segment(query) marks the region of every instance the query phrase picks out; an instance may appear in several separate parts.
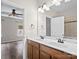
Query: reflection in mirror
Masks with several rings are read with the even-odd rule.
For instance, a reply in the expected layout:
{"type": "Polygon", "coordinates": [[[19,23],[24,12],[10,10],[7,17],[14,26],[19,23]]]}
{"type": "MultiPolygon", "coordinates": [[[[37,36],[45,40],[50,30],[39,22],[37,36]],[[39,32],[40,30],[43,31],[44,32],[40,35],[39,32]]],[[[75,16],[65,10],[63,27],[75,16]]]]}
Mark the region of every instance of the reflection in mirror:
{"type": "MultiPolygon", "coordinates": [[[[49,26],[49,28],[46,28],[47,31],[49,29],[51,35],[50,36],[52,36],[52,37],[63,37],[64,34],[64,16],[56,17],[54,18],[53,17],[50,19],[50,22],[49,21],[47,21],[48,23],[46,23],[46,27],[49,26]],[[48,23],[49,23],[49,24],[48,23]],[[51,29],[51,30],[50,30],[51,29]]],[[[49,34],[48,31],[47,34],[49,34]]],[[[47,20],[49,20],[47,19],[47,20]]]]}
{"type": "Polygon", "coordinates": [[[51,36],[51,18],[46,17],[46,36],[51,36]]]}

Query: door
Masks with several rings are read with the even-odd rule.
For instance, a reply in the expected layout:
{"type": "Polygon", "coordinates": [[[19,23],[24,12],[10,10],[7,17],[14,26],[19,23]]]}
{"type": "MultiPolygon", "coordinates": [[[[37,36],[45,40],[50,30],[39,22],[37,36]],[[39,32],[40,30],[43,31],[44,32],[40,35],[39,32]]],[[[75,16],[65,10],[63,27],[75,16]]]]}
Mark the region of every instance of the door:
{"type": "Polygon", "coordinates": [[[53,18],[51,20],[51,36],[62,37],[60,36],[64,35],[64,17],[62,16],[63,17],[59,17],[53,18]]]}
{"type": "Polygon", "coordinates": [[[39,59],[39,49],[35,47],[33,47],[33,59],[39,59]]]}
{"type": "Polygon", "coordinates": [[[51,36],[51,18],[46,17],[46,36],[51,36]]]}
{"type": "Polygon", "coordinates": [[[28,59],[32,59],[32,45],[28,44],[28,52],[27,50],[28,54],[28,59]]]}
{"type": "Polygon", "coordinates": [[[40,51],[40,59],[50,59],[50,55],[42,51],[40,51]]]}

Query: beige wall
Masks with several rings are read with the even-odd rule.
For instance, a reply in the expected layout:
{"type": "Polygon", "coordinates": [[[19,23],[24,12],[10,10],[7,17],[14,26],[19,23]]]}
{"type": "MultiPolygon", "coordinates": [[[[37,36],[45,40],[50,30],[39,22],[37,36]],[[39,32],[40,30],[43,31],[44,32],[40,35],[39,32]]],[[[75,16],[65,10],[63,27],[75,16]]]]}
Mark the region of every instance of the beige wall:
{"type": "Polygon", "coordinates": [[[69,16],[71,17],[65,17],[65,22],[64,29],[65,27],[64,34],[66,36],[73,37],[77,37],[77,21],[76,17],[75,17],[69,16]],[[69,22],[71,21],[76,21],[74,22],[69,22]]]}
{"type": "Polygon", "coordinates": [[[65,26],[65,32],[64,30],[65,36],[73,37],[76,37],[77,35],[77,22],[73,22],[71,23],[66,23],[65,26]]]}

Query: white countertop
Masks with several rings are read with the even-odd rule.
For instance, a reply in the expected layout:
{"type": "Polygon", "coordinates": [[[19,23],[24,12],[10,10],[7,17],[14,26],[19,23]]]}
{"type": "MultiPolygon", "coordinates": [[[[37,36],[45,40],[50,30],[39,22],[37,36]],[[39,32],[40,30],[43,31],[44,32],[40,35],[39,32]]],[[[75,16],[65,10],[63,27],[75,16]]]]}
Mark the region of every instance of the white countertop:
{"type": "Polygon", "coordinates": [[[54,48],[65,52],[68,53],[75,55],[77,55],[77,43],[69,42],[67,39],[63,42],[65,43],[58,43],[56,39],[55,38],[49,39],[43,39],[45,40],[37,38],[30,37],[27,39],[29,39],[36,42],[43,44],[52,48],[54,48]]]}

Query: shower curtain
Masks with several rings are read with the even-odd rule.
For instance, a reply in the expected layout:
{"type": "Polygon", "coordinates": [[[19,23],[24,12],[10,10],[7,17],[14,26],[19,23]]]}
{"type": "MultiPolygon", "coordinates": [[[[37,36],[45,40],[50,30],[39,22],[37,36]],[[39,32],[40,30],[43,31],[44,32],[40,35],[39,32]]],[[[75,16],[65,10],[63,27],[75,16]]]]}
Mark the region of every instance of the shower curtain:
{"type": "Polygon", "coordinates": [[[14,42],[4,43],[1,44],[1,59],[23,59],[23,50],[24,42],[22,41],[18,41],[14,42]]]}

